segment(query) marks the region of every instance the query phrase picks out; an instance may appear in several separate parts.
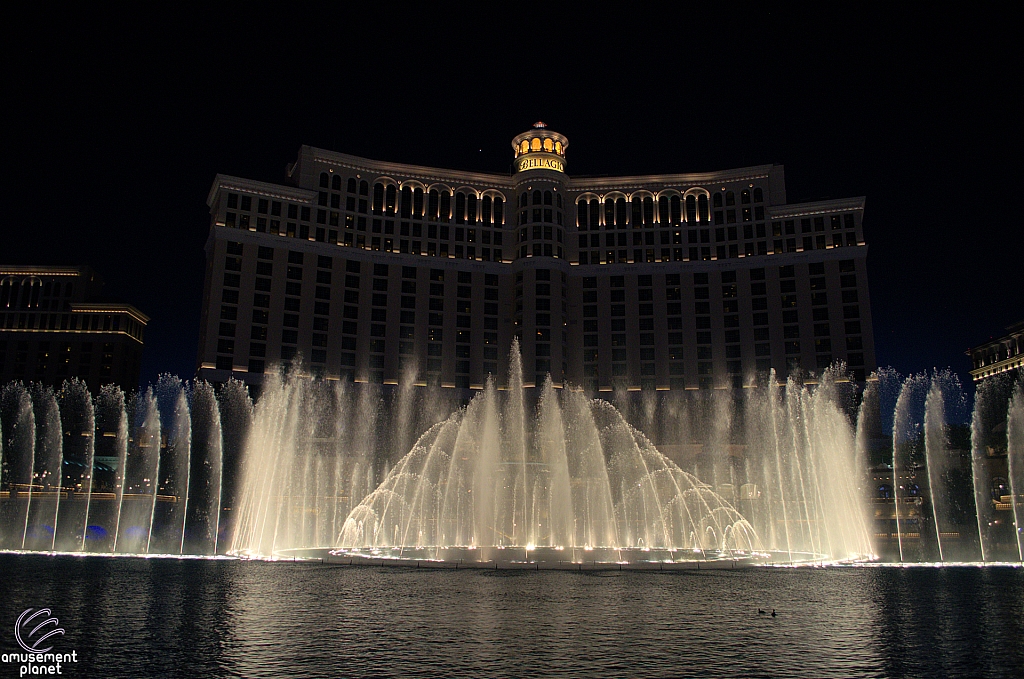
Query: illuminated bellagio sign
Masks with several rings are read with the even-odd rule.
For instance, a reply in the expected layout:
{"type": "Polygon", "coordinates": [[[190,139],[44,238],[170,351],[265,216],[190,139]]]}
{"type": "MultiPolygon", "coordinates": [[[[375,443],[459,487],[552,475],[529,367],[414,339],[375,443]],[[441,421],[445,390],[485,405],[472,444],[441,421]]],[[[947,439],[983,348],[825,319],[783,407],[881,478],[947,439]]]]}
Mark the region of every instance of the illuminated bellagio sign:
{"type": "Polygon", "coordinates": [[[517,171],[520,172],[531,170],[542,169],[553,170],[559,172],[564,172],[564,163],[558,156],[545,154],[528,154],[517,159],[517,171]]]}

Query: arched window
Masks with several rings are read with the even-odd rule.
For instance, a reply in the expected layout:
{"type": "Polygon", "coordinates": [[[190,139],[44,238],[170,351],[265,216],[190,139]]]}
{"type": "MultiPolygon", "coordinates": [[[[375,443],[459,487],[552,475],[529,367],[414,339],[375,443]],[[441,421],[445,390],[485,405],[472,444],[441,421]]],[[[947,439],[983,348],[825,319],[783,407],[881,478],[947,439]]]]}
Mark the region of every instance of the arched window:
{"type": "Polygon", "coordinates": [[[755,202],[763,202],[763,190],[759,187],[755,187],[753,196],[755,202]]]}
{"type": "Polygon", "coordinates": [[[553,195],[551,191],[545,191],[543,197],[544,205],[553,205],[553,195]]]}
{"type": "Polygon", "coordinates": [[[325,188],[329,188],[329,175],[325,172],[321,172],[319,179],[319,183],[320,187],[325,188]]]}
{"type": "Polygon", "coordinates": [[[16,297],[14,294],[14,283],[15,279],[9,277],[0,282],[0,308],[12,308],[16,303],[16,297]]]}
{"type": "Polygon", "coordinates": [[[42,287],[40,279],[33,277],[22,279],[21,286],[21,307],[31,309],[39,307],[39,299],[42,287]]]}
{"type": "Polygon", "coordinates": [[[606,199],[605,204],[605,228],[614,228],[615,224],[614,205],[614,199],[606,199]]]}
{"type": "Polygon", "coordinates": [[[703,194],[698,197],[698,210],[700,221],[705,222],[710,221],[708,199],[707,195],[703,194]]]}
{"type": "Polygon", "coordinates": [[[1001,501],[1004,496],[1009,495],[1009,491],[1006,478],[1001,477],[992,477],[992,499],[995,501],[1001,501]]]}
{"type": "Polygon", "coordinates": [[[733,191],[727,191],[725,195],[725,202],[726,206],[731,206],[735,205],[735,197],[733,191]]]}
{"type": "Polygon", "coordinates": [[[543,140],[543,144],[544,150],[551,153],[554,149],[554,145],[552,139],[548,138],[543,140]]]}
{"type": "Polygon", "coordinates": [[[477,210],[477,198],[475,194],[469,194],[467,200],[467,204],[466,208],[467,212],[467,222],[472,225],[476,224],[477,210]]]}
{"type": "Polygon", "coordinates": [[[697,221],[697,210],[696,197],[693,195],[689,195],[685,197],[686,211],[686,222],[692,223],[697,221]]]}
{"type": "Polygon", "coordinates": [[[647,195],[643,200],[643,222],[644,226],[652,226],[654,223],[654,204],[653,197],[647,195]]]}
{"type": "Polygon", "coordinates": [[[541,151],[541,141],[538,137],[531,140],[530,147],[532,151],[541,151]]]}
{"type": "Polygon", "coordinates": [[[681,201],[679,196],[672,196],[670,201],[671,217],[671,222],[673,225],[681,223],[681,201]]]}
{"type": "Polygon", "coordinates": [[[374,214],[381,214],[384,203],[384,185],[378,182],[374,184],[372,207],[374,214]]]}
{"type": "Polygon", "coordinates": [[[424,193],[422,188],[415,188],[413,195],[413,214],[416,218],[423,216],[423,197],[424,193]]]}
{"type": "Polygon", "coordinates": [[[386,186],[385,197],[385,211],[389,214],[394,214],[396,209],[396,187],[392,183],[386,186]]]}
{"type": "Polygon", "coordinates": [[[592,230],[600,227],[600,201],[595,198],[590,200],[590,217],[589,221],[591,226],[590,227],[592,230]]]}
{"type": "Polygon", "coordinates": [[[427,216],[429,220],[436,221],[438,220],[439,206],[439,193],[435,188],[429,191],[428,200],[428,207],[427,216]]]}
{"type": "Polygon", "coordinates": [[[669,198],[666,196],[661,196],[658,201],[658,206],[659,222],[662,224],[668,224],[670,220],[669,209],[669,198]]]}
{"type": "Polygon", "coordinates": [[[751,195],[749,190],[745,189],[741,192],[741,204],[749,204],[751,201],[751,195]]]}
{"type": "Polygon", "coordinates": [[[439,220],[446,222],[450,220],[451,214],[451,193],[447,190],[441,190],[440,197],[439,220]]]}
{"type": "Polygon", "coordinates": [[[527,192],[521,192],[519,199],[519,208],[526,207],[528,203],[528,196],[527,192]]]}
{"type": "Polygon", "coordinates": [[[367,180],[361,180],[359,187],[359,194],[364,196],[368,195],[369,190],[369,186],[367,180]]]}
{"type": "Polygon", "coordinates": [[[580,230],[587,230],[589,225],[589,214],[586,201],[577,202],[577,225],[580,230]]]}
{"type": "Polygon", "coordinates": [[[494,198],[494,224],[499,225],[503,225],[503,200],[500,196],[494,198]]]}
{"type": "Polygon", "coordinates": [[[486,225],[491,223],[491,209],[492,201],[491,197],[485,195],[481,202],[481,222],[486,225]]]}
{"type": "Polygon", "coordinates": [[[562,145],[560,141],[556,141],[555,144],[554,148],[556,153],[558,154],[562,154],[562,145]]]}
{"type": "Polygon", "coordinates": [[[403,218],[407,218],[411,217],[412,211],[412,191],[410,187],[406,186],[401,189],[401,196],[400,213],[403,218]]]}
{"type": "Polygon", "coordinates": [[[520,148],[520,153],[525,154],[525,153],[529,152],[529,141],[524,139],[521,143],[520,148]]]}
{"type": "Polygon", "coordinates": [[[455,194],[455,223],[460,224],[465,222],[465,218],[466,198],[464,193],[459,192],[455,194]]]}
{"type": "Polygon", "coordinates": [[[357,190],[357,183],[355,178],[349,178],[347,184],[347,191],[354,194],[357,190]]]}
{"type": "Polygon", "coordinates": [[[642,199],[638,196],[634,196],[631,201],[632,205],[631,216],[631,223],[634,228],[639,228],[642,223],[642,199]]]}
{"type": "Polygon", "coordinates": [[[620,228],[625,227],[627,223],[627,200],[623,197],[621,197],[616,200],[616,226],[620,228]]]}
{"type": "Polygon", "coordinates": [[[532,198],[532,203],[535,205],[540,205],[542,202],[542,192],[539,190],[534,190],[532,198]]]}
{"type": "Polygon", "coordinates": [[[723,201],[722,194],[716,192],[713,196],[713,207],[719,208],[723,207],[723,201]]]}
{"type": "Polygon", "coordinates": [[[332,190],[341,191],[341,179],[340,175],[335,174],[332,178],[332,190]]]}

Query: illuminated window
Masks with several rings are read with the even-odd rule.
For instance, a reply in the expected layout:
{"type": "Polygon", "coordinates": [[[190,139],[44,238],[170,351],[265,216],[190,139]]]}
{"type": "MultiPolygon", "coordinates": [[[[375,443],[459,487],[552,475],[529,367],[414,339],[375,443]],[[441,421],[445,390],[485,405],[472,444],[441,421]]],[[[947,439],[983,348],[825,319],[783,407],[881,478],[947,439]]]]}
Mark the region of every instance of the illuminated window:
{"type": "Polygon", "coordinates": [[[563,151],[561,142],[560,141],[556,141],[554,145],[555,152],[561,155],[563,151]]]}
{"type": "Polygon", "coordinates": [[[527,153],[529,150],[529,141],[524,139],[521,143],[520,148],[520,152],[523,153],[527,153]]]}
{"type": "Polygon", "coordinates": [[[696,198],[694,195],[690,195],[685,198],[687,222],[695,222],[697,219],[697,213],[696,198]]]}
{"type": "Polygon", "coordinates": [[[541,151],[541,140],[538,138],[531,139],[530,148],[533,151],[541,151]]]}
{"type": "Polygon", "coordinates": [[[554,147],[553,142],[550,138],[543,140],[543,146],[544,150],[549,152],[553,151],[554,147]]]}
{"type": "MultiPolygon", "coordinates": [[[[708,198],[706,194],[701,194],[698,199],[698,213],[700,221],[707,222],[710,220],[708,198]]],[[[727,196],[727,205],[728,203],[728,194],[727,196]]]]}

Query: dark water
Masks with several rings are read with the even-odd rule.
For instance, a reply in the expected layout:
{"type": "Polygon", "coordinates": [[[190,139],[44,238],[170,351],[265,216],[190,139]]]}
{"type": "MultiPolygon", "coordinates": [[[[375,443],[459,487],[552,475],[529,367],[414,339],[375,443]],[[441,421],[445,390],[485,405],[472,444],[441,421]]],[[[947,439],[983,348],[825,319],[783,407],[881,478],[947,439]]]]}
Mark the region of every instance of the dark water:
{"type": "MultiPolygon", "coordinates": [[[[1009,568],[899,568],[765,569],[741,571],[653,573],[612,573],[447,571],[273,563],[0,555],[0,652],[18,652],[12,631],[19,614],[28,607],[49,607],[67,633],[55,640],[54,651],[77,650],[79,663],[63,667],[63,676],[118,677],[341,677],[357,676],[594,677],[756,676],[775,677],[1021,677],[1024,666],[1024,570],[1009,568]],[[779,612],[776,618],[758,615],[758,607],[779,612]]],[[[18,677],[19,664],[0,664],[0,677],[18,677]]]]}

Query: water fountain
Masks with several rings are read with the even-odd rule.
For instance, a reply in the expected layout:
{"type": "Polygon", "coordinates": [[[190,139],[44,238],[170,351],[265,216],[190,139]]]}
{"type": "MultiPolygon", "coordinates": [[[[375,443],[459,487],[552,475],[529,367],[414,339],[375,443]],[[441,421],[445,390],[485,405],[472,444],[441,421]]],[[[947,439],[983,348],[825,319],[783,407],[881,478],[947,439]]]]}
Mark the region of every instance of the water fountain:
{"type": "Polygon", "coordinates": [[[131,398],[110,384],[93,398],[80,380],[69,380],[56,392],[40,385],[7,384],[0,394],[0,471],[0,549],[61,552],[145,554],[217,554],[218,550],[224,437],[219,409],[238,410],[238,400],[249,401],[244,388],[236,383],[223,388],[219,401],[211,385],[202,382],[188,388],[177,378],[162,375],[157,386],[131,398]]]}
{"type": "MultiPolygon", "coordinates": [[[[730,393],[643,397],[634,404],[620,394],[620,408],[570,389],[523,388],[518,353],[513,349],[507,383],[499,389],[494,382],[453,415],[424,419],[423,434],[399,460],[380,460],[381,441],[367,440],[365,425],[381,414],[350,399],[344,416],[344,388],[272,377],[257,408],[238,505],[233,550],[247,556],[342,551],[347,554],[456,560],[667,561],[758,556],[781,561],[856,559],[871,555],[854,427],[842,405],[853,389],[840,371],[827,371],[815,388],[777,383],[772,374],[738,400],[730,393]],[[627,412],[650,426],[656,425],[671,459],[626,419],[627,412]],[[348,421],[363,427],[362,431],[324,431],[348,421]],[[694,434],[711,429],[706,443],[692,443],[694,434]]],[[[408,403],[392,403],[391,412],[410,412],[408,403]]]]}
{"type": "Polygon", "coordinates": [[[1020,561],[1024,548],[1021,495],[1024,488],[1024,394],[1006,378],[980,388],[969,428],[963,391],[949,371],[905,378],[884,370],[859,393],[840,365],[802,383],[764,375],[752,388],[734,391],[615,393],[608,402],[569,388],[524,388],[515,351],[507,381],[491,383],[466,404],[457,403],[455,390],[360,384],[310,379],[294,371],[270,375],[255,406],[243,384],[189,384],[168,375],[140,394],[128,396],[110,385],[92,397],[80,382],[70,381],[57,390],[11,382],[0,390],[0,549],[115,554],[232,554],[262,558],[309,554],[460,561],[677,563],[714,560],[783,562],[857,560],[881,551],[904,561],[1020,561]],[[865,471],[889,454],[878,498],[865,471]],[[876,533],[887,510],[895,523],[890,552],[885,549],[890,533],[876,533]]]}

